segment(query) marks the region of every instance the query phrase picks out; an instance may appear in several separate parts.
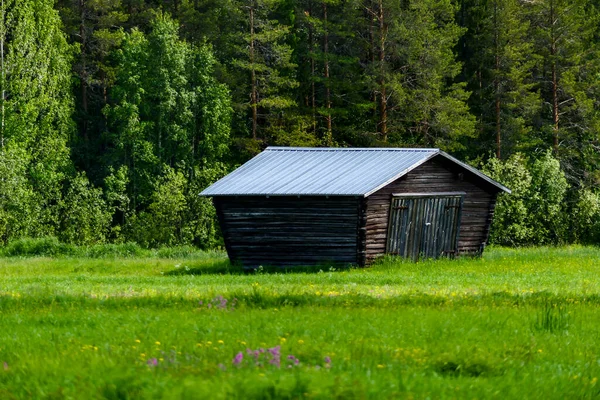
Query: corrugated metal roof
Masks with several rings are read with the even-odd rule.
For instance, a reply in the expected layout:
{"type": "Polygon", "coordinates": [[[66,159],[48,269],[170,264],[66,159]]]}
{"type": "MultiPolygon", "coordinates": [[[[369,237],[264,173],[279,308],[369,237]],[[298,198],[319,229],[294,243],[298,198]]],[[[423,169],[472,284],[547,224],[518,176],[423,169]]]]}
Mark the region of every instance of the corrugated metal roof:
{"type": "Polygon", "coordinates": [[[463,166],[503,190],[509,190],[472,168],[451,157],[437,149],[364,148],[315,148],[269,147],[258,155],[202,192],[201,196],[258,195],[281,196],[286,195],[340,195],[367,196],[395,180],[437,155],[442,155],[463,166]]]}

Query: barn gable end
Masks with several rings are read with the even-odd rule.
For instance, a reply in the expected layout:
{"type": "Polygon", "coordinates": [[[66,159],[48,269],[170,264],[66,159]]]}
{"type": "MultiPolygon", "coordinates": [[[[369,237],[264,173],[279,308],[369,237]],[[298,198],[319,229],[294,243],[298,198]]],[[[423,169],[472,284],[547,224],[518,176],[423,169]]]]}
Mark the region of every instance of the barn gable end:
{"type": "Polygon", "coordinates": [[[463,255],[470,254],[477,254],[482,251],[488,237],[498,191],[481,181],[478,177],[442,158],[434,158],[369,196],[364,200],[365,216],[363,228],[365,228],[365,260],[367,264],[377,257],[384,255],[386,251],[389,223],[390,207],[393,194],[410,193],[424,193],[465,192],[458,241],[458,253],[463,255]]]}

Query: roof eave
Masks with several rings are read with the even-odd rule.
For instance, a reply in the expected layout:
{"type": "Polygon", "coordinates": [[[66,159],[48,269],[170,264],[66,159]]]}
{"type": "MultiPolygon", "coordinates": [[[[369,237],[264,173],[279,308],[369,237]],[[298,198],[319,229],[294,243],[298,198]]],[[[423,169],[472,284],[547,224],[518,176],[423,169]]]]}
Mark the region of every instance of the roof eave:
{"type": "Polygon", "coordinates": [[[271,197],[363,197],[363,193],[295,193],[212,193],[206,194],[203,192],[198,195],[204,197],[271,197]]]}

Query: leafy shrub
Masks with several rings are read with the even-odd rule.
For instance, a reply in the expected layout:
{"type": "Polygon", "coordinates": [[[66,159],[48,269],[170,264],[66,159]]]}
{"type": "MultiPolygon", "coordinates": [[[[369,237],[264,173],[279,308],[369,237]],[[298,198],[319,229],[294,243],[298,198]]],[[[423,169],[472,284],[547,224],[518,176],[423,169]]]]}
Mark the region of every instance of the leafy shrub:
{"type": "Polygon", "coordinates": [[[167,168],[165,173],[158,181],[151,197],[151,202],[147,210],[138,214],[131,219],[131,233],[134,240],[146,247],[154,247],[162,245],[168,246],[180,243],[185,243],[182,230],[184,221],[184,213],[187,207],[185,193],[185,188],[187,184],[187,180],[181,172],[177,172],[171,168],[167,168]]]}
{"type": "Polygon", "coordinates": [[[548,152],[538,159],[533,161],[528,160],[521,154],[517,153],[504,162],[493,158],[483,167],[483,171],[494,179],[501,182],[512,190],[512,194],[499,194],[490,235],[490,243],[513,246],[517,245],[550,244],[555,244],[567,241],[565,196],[568,188],[568,183],[558,161],[548,152]]]}
{"type": "Polygon", "coordinates": [[[588,189],[582,188],[577,193],[577,200],[572,215],[572,223],[574,240],[586,244],[600,244],[600,196],[588,189]]]}
{"type": "Polygon", "coordinates": [[[567,209],[564,202],[568,187],[567,181],[564,173],[561,169],[559,161],[548,152],[544,156],[534,161],[530,168],[532,177],[530,195],[528,200],[529,224],[532,229],[533,243],[537,244],[558,243],[567,241],[566,217],[567,209]]]}
{"type": "Polygon", "coordinates": [[[23,257],[42,256],[57,257],[64,256],[68,257],[115,258],[142,257],[181,259],[203,259],[218,258],[222,257],[222,253],[218,251],[212,251],[206,252],[192,246],[163,247],[159,249],[146,249],[136,243],[131,242],[116,244],[105,244],[86,246],[79,246],[62,243],[55,237],[45,237],[41,238],[23,238],[14,240],[10,242],[4,247],[0,249],[0,256],[9,257],[18,256],[23,257]]]}
{"type": "Polygon", "coordinates": [[[27,164],[30,158],[25,151],[9,144],[0,149],[0,193],[0,242],[5,243],[19,237],[29,236],[38,230],[41,223],[40,212],[40,203],[27,177],[27,164]]]}
{"type": "Polygon", "coordinates": [[[482,171],[511,189],[511,194],[500,194],[497,201],[494,217],[490,234],[490,243],[505,245],[517,245],[529,242],[533,234],[531,227],[527,225],[529,211],[528,206],[528,199],[530,195],[532,177],[527,165],[525,157],[521,154],[515,154],[504,162],[495,158],[490,159],[482,171]]]}
{"type": "Polygon", "coordinates": [[[92,186],[84,174],[77,174],[71,181],[64,197],[63,204],[61,228],[59,236],[63,242],[81,245],[86,245],[100,243],[104,242],[107,234],[112,216],[102,196],[102,190],[92,186]]]}
{"type": "Polygon", "coordinates": [[[227,167],[221,163],[214,163],[210,168],[196,169],[187,189],[187,200],[188,208],[185,221],[185,230],[192,239],[195,246],[204,249],[211,249],[223,246],[223,240],[220,233],[220,228],[215,208],[211,199],[204,197],[200,197],[199,194],[202,190],[228,173],[227,167]]]}
{"type": "Polygon", "coordinates": [[[1,253],[4,256],[47,256],[70,255],[74,254],[76,250],[74,247],[59,242],[59,240],[55,237],[44,237],[42,238],[25,238],[17,239],[8,243],[2,250],[1,253]]]}

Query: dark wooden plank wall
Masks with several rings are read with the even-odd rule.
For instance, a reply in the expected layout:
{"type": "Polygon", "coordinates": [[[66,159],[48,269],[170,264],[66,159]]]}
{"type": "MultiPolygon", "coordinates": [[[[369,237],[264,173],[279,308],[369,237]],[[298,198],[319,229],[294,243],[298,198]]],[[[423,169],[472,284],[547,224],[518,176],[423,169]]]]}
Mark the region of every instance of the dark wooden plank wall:
{"type": "Polygon", "coordinates": [[[365,237],[365,256],[367,264],[375,258],[384,254],[386,250],[389,213],[392,194],[399,193],[466,192],[463,206],[458,247],[459,254],[478,254],[487,241],[498,189],[452,163],[436,158],[420,166],[403,177],[376,192],[367,198],[364,206],[366,217],[363,227],[366,232],[365,237]]]}
{"type": "Polygon", "coordinates": [[[351,197],[299,197],[295,196],[275,197],[237,196],[239,197],[218,197],[214,200],[229,257],[234,262],[239,262],[245,267],[256,267],[260,265],[281,266],[314,265],[327,263],[357,264],[358,256],[359,219],[360,199],[351,197]]]}

